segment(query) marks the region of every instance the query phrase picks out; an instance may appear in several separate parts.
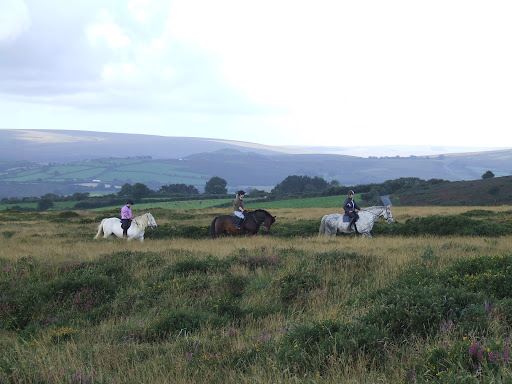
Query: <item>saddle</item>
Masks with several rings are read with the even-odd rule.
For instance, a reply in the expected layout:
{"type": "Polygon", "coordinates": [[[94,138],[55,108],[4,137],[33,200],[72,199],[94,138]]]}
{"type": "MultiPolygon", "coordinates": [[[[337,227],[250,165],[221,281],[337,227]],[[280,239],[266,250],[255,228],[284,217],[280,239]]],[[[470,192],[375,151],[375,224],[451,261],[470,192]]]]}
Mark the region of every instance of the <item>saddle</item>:
{"type": "MultiPolygon", "coordinates": [[[[342,221],[342,222],[347,223],[349,223],[351,221],[351,217],[345,214],[343,214],[342,221]]],[[[356,212],[356,222],[358,221],[359,217],[359,216],[356,212]]]]}

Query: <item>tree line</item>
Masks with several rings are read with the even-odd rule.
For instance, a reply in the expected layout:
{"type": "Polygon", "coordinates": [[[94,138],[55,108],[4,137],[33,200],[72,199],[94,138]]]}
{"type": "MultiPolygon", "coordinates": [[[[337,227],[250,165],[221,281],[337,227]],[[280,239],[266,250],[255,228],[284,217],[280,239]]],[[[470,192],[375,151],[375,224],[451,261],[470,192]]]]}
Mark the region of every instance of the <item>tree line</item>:
{"type": "MultiPolygon", "coordinates": [[[[233,195],[228,192],[226,180],[218,176],[214,176],[206,182],[203,194],[194,185],[178,184],[163,185],[156,191],[151,189],[146,185],[142,183],[129,184],[125,183],[118,192],[100,196],[90,196],[89,192],[75,193],[69,196],[62,196],[54,194],[46,194],[40,197],[22,198],[5,198],[0,201],[4,204],[14,204],[32,202],[37,203],[37,211],[44,211],[50,209],[55,202],[66,201],[76,201],[74,209],[91,209],[105,206],[120,205],[124,204],[128,198],[140,203],[147,199],[156,202],[160,199],[163,201],[189,199],[206,199],[225,198],[233,195]]],[[[361,199],[367,204],[377,205],[381,203],[380,196],[388,195],[411,188],[442,183],[449,183],[449,181],[440,179],[432,179],[427,181],[413,177],[401,178],[377,184],[342,185],[336,180],[329,181],[317,176],[313,177],[302,175],[290,175],[280,182],[269,192],[252,188],[247,188],[247,196],[252,198],[265,196],[269,200],[339,195],[345,195],[349,189],[354,189],[361,199]]]]}

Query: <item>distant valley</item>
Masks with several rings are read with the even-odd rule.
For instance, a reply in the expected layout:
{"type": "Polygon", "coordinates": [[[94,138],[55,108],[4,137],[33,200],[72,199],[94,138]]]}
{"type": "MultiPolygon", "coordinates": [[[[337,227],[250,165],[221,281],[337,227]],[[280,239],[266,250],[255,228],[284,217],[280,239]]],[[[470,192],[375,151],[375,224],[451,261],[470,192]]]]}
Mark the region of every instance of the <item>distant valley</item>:
{"type": "MultiPolygon", "coordinates": [[[[453,181],[481,179],[482,174],[489,170],[497,177],[512,175],[512,149],[478,152],[427,155],[423,156],[377,156],[363,157],[329,153],[315,153],[312,148],[273,147],[252,143],[202,138],[163,137],[159,136],[104,133],[81,131],[34,131],[0,130],[0,197],[38,196],[47,193],[67,194],[93,188],[111,189],[123,184],[141,182],[156,190],[162,185],[179,184],[195,185],[200,191],[211,177],[216,176],[226,179],[230,192],[240,188],[253,188],[269,190],[290,175],[318,176],[328,181],[336,180],[342,185],[350,186],[361,184],[379,183],[403,177],[417,177],[425,180],[438,179],[453,181]]],[[[343,148],[338,148],[337,152],[343,152],[343,148]]],[[[337,148],[330,148],[331,153],[337,148]]]]}

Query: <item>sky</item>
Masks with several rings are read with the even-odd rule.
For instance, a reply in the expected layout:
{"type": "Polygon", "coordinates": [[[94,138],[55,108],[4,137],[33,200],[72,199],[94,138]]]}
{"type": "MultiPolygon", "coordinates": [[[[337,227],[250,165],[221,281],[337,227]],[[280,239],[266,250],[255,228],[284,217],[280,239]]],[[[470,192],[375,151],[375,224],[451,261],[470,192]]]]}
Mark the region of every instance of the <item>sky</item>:
{"type": "Polygon", "coordinates": [[[386,146],[417,145],[500,148],[512,148],[512,2],[508,0],[479,1],[469,0],[373,0],[361,1],[329,0],[123,0],[0,0],[0,129],[44,129],[79,130],[225,139],[279,146],[386,146]]]}

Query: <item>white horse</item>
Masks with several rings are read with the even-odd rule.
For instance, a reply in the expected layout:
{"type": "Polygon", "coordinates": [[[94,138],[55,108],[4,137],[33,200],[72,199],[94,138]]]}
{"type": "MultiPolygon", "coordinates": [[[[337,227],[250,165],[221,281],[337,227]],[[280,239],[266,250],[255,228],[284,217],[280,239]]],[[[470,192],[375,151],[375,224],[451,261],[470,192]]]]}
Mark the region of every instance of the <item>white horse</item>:
{"type": "MultiPolygon", "coordinates": [[[[371,233],[370,233],[376,220],[381,217],[385,219],[389,223],[393,223],[393,218],[390,209],[390,205],[386,206],[372,206],[358,212],[359,218],[356,222],[356,226],[359,233],[360,233],[365,237],[372,237],[371,233]]],[[[319,235],[334,236],[339,232],[348,233],[354,233],[355,229],[349,228],[350,221],[343,221],[343,214],[334,213],[334,214],[325,215],[322,219],[319,230],[319,235]]]]}
{"type": "MultiPolygon", "coordinates": [[[[157,224],[151,213],[147,213],[133,218],[131,225],[128,229],[127,234],[127,240],[129,241],[137,238],[140,242],[144,242],[144,232],[146,227],[156,228],[157,224]]],[[[94,239],[99,238],[102,234],[104,238],[106,238],[113,234],[117,237],[123,238],[123,230],[121,227],[121,219],[115,217],[103,219],[99,225],[97,233],[94,239]]]]}

